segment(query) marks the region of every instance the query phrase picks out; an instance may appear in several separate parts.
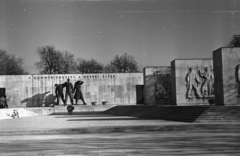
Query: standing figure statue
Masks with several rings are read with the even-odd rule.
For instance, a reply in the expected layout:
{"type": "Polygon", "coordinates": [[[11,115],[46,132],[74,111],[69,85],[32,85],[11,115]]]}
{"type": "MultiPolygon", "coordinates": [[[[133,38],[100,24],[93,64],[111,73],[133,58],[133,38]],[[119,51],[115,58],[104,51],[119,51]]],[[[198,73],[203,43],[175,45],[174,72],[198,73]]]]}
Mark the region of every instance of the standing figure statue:
{"type": "Polygon", "coordinates": [[[60,97],[65,105],[64,95],[63,92],[64,84],[55,84],[55,93],[57,100],[57,104],[55,105],[59,105],[60,99],[60,97]]]}
{"type": "Polygon", "coordinates": [[[0,100],[0,108],[8,108],[8,104],[9,98],[8,99],[7,95],[5,95],[1,97],[0,100]]]}
{"type": "Polygon", "coordinates": [[[209,68],[210,67],[206,67],[204,70],[204,71],[203,73],[200,69],[199,72],[200,75],[204,80],[201,90],[202,88],[202,93],[205,97],[207,95],[208,97],[212,97],[212,87],[214,79],[214,77],[212,73],[209,68]]]}
{"type": "Polygon", "coordinates": [[[72,97],[73,91],[73,86],[71,82],[70,83],[70,79],[67,79],[67,82],[64,83],[64,87],[66,87],[65,97],[65,101],[64,105],[66,105],[68,98],[69,95],[71,103],[73,106],[73,95],[72,97]]]}
{"type": "Polygon", "coordinates": [[[75,104],[77,105],[78,99],[81,99],[83,103],[83,105],[87,105],[84,100],[84,98],[81,90],[81,86],[83,83],[83,81],[79,81],[81,80],[77,81],[74,85],[74,89],[75,93],[74,98],[76,102],[75,104]]]}
{"type": "Polygon", "coordinates": [[[195,90],[195,94],[196,93],[198,98],[201,98],[202,97],[199,91],[197,83],[200,83],[199,79],[197,75],[194,70],[194,68],[190,67],[186,77],[187,85],[187,98],[191,99],[193,97],[191,96],[192,90],[195,90]]]}
{"type": "Polygon", "coordinates": [[[8,103],[9,99],[8,99],[7,95],[2,96],[4,97],[4,100],[5,108],[8,108],[8,103]]]}
{"type": "Polygon", "coordinates": [[[0,101],[0,108],[5,108],[5,102],[3,101],[5,101],[3,96],[2,98],[1,96],[0,101]]]}

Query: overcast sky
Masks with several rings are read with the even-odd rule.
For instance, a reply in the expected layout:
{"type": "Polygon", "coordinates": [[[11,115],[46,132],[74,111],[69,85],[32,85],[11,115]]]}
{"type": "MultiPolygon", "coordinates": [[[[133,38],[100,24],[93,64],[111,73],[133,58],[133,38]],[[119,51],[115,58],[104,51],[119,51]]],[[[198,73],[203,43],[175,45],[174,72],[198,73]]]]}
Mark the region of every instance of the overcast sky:
{"type": "Polygon", "coordinates": [[[32,74],[38,72],[34,64],[39,60],[36,50],[39,46],[52,45],[57,49],[64,51],[66,50],[74,54],[75,58],[83,58],[88,59],[93,58],[104,64],[108,63],[116,54],[121,55],[125,53],[132,55],[136,58],[141,69],[146,66],[170,66],[170,62],[175,59],[190,58],[212,58],[212,51],[225,46],[234,34],[240,34],[240,0],[57,0],[0,0],[0,49],[7,50],[8,53],[24,58],[24,68],[32,74]]]}

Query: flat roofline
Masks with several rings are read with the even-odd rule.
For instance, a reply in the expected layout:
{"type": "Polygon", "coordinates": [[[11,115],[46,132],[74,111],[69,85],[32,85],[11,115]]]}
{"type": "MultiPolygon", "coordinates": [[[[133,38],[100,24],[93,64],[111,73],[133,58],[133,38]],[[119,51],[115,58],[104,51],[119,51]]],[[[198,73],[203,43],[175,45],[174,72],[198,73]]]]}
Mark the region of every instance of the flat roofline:
{"type": "Polygon", "coordinates": [[[236,48],[240,48],[240,47],[221,47],[217,49],[227,48],[228,50],[228,48],[231,49],[236,48]]]}
{"type": "Polygon", "coordinates": [[[143,68],[148,68],[161,67],[172,67],[170,65],[168,66],[147,66],[143,68]]]}
{"type": "Polygon", "coordinates": [[[175,59],[171,61],[180,60],[212,60],[214,58],[188,58],[186,59],[175,59]]]}

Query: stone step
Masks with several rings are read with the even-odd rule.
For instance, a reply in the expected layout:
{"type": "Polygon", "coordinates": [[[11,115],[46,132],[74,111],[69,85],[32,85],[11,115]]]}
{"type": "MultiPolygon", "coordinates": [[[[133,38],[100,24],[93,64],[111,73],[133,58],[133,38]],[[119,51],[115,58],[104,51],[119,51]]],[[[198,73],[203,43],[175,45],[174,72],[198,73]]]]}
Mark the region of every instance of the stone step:
{"type": "Polygon", "coordinates": [[[132,106],[127,107],[122,106],[118,106],[114,108],[107,111],[105,112],[107,113],[119,115],[125,115],[137,117],[142,118],[161,119],[166,120],[180,121],[187,122],[208,122],[213,121],[215,122],[224,120],[224,122],[229,121],[234,121],[239,122],[240,120],[240,107],[234,106],[227,107],[221,106],[171,106],[167,107],[161,106],[148,106],[144,107],[132,106]]]}

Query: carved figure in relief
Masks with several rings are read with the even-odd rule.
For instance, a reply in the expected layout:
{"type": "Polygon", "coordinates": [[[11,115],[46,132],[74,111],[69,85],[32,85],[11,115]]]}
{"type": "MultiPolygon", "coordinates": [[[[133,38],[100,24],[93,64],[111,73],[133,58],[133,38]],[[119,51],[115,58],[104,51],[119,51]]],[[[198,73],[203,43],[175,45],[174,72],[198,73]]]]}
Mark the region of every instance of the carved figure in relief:
{"type": "Polygon", "coordinates": [[[171,98],[171,75],[170,74],[166,74],[166,76],[164,80],[163,86],[165,87],[166,91],[165,98],[171,98]]]}
{"type": "Polygon", "coordinates": [[[199,75],[203,78],[203,82],[201,90],[202,91],[202,95],[205,97],[210,97],[214,96],[212,95],[212,91],[213,87],[212,89],[214,78],[213,74],[210,70],[209,67],[205,67],[204,71],[203,73],[200,69],[199,71],[199,75]]]}
{"type": "Polygon", "coordinates": [[[155,98],[156,100],[163,99],[169,99],[171,95],[170,94],[171,90],[170,85],[171,87],[170,80],[170,75],[168,74],[159,74],[159,71],[155,71],[154,73],[155,85],[155,98]]]}
{"type": "Polygon", "coordinates": [[[166,96],[167,92],[164,86],[163,87],[164,79],[163,81],[159,81],[156,83],[155,84],[155,93],[156,97],[155,97],[158,101],[158,99],[162,99],[167,98],[166,96]]]}
{"type": "Polygon", "coordinates": [[[198,98],[201,98],[202,96],[199,91],[198,84],[199,83],[201,83],[198,76],[195,71],[194,68],[190,67],[186,77],[187,87],[187,98],[191,99],[193,97],[191,96],[192,90],[194,90],[198,98]]]}

